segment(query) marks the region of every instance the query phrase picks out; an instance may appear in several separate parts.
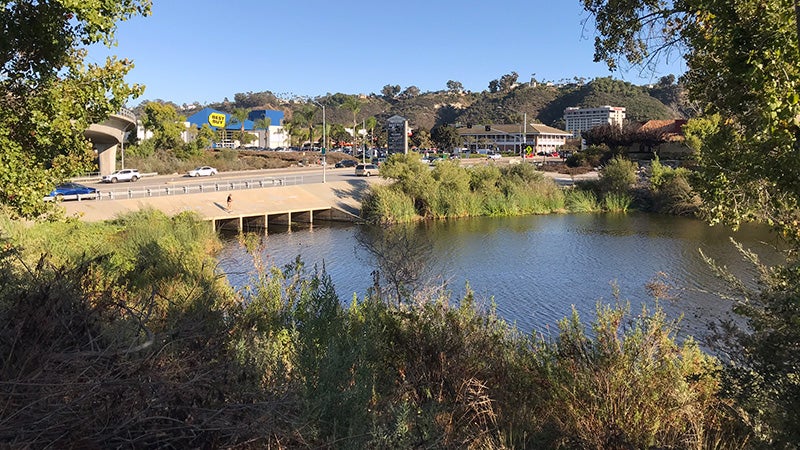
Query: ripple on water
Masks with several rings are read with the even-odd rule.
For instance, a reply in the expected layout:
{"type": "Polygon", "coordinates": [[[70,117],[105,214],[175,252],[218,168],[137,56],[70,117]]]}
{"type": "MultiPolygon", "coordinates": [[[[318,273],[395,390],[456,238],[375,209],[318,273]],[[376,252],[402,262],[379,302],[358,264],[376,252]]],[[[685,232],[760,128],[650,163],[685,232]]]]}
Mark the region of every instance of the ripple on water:
{"type": "MultiPolygon", "coordinates": [[[[687,333],[697,335],[705,331],[707,320],[726,315],[731,306],[714,293],[725,289],[699,254],[699,249],[731,268],[734,273],[747,276],[747,268],[730,241],[731,233],[691,219],[641,214],[615,215],[580,214],[495,218],[481,218],[420,224],[409,237],[422,239],[432,249],[429,270],[447,282],[456,299],[462,296],[467,281],[481,303],[488,306],[493,299],[499,315],[525,331],[544,331],[569,314],[573,304],[586,322],[592,320],[597,301],[614,302],[614,286],[618,287],[622,300],[630,300],[633,310],[638,311],[642,302],[650,301],[645,285],[656,277],[670,286],[675,300],[661,302],[670,317],[686,314],[682,324],[687,333]]],[[[282,267],[300,255],[309,270],[324,263],[342,301],[349,303],[354,293],[362,297],[370,285],[374,263],[357,239],[358,226],[326,225],[311,229],[271,234],[266,238],[262,256],[269,262],[282,267]]],[[[252,260],[235,242],[229,241],[219,256],[220,267],[235,288],[245,286],[254,272],[252,260]]],[[[779,261],[779,255],[769,248],[770,237],[765,229],[751,227],[735,235],[743,244],[764,254],[770,264],[779,261]]]]}

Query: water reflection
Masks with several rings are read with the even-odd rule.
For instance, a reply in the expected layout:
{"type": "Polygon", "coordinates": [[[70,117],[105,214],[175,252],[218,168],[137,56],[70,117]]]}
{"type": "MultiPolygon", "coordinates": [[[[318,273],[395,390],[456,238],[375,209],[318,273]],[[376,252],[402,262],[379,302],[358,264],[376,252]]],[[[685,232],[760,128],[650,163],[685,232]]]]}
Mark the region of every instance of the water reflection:
{"type": "MultiPolygon", "coordinates": [[[[382,266],[401,268],[403,260],[414,268],[403,276],[412,281],[409,289],[419,289],[419,283],[448,286],[455,298],[462,295],[467,281],[483,304],[495,303],[499,314],[525,331],[544,330],[569,313],[572,305],[587,319],[592,318],[597,301],[613,301],[611,284],[615,283],[637,312],[641,303],[649,300],[646,284],[659,274],[673,289],[674,301],[661,303],[673,318],[684,314],[683,327],[686,333],[698,336],[704,333],[708,319],[727,315],[731,306],[715,294],[726,289],[699,255],[699,249],[745,279],[752,279],[755,275],[730,242],[731,235],[770,263],[780,262],[780,255],[771,248],[777,240],[763,228],[749,227],[735,234],[721,227],[710,227],[698,220],[642,214],[613,215],[576,214],[501,218],[481,218],[423,223],[388,236],[386,230],[334,224],[285,233],[272,233],[265,238],[264,258],[281,267],[300,255],[308,266],[325,264],[343,301],[348,302],[354,294],[361,296],[373,285],[372,272],[382,266]],[[379,262],[369,247],[394,255],[392,261],[379,262]]],[[[251,259],[233,241],[228,243],[220,256],[220,266],[234,286],[245,286],[253,270],[251,259]]]]}

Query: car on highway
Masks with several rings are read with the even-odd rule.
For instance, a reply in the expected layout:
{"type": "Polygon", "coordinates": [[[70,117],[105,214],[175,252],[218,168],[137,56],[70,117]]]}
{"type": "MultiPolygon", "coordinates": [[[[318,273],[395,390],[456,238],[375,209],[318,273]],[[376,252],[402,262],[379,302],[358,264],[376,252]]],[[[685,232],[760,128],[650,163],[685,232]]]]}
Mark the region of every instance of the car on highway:
{"type": "Polygon", "coordinates": [[[45,199],[48,200],[80,200],[86,198],[99,198],[99,191],[95,188],[72,182],[65,182],[57,185],[48,195],[45,199]]]}
{"type": "Polygon", "coordinates": [[[212,176],[218,173],[217,169],[209,166],[203,166],[192,170],[188,171],[188,176],[192,177],[207,176],[212,176]]]}
{"type": "Polygon", "coordinates": [[[355,160],[348,159],[344,159],[339,161],[335,164],[335,168],[339,168],[354,167],[358,164],[355,160]]]}
{"type": "Polygon", "coordinates": [[[355,169],[355,176],[364,176],[368,177],[374,174],[378,174],[379,172],[378,166],[374,164],[358,164],[355,169]]]}
{"type": "Polygon", "coordinates": [[[114,172],[108,175],[104,175],[100,181],[105,182],[115,183],[119,181],[125,181],[134,182],[141,178],[138,169],[123,169],[114,172]]]}

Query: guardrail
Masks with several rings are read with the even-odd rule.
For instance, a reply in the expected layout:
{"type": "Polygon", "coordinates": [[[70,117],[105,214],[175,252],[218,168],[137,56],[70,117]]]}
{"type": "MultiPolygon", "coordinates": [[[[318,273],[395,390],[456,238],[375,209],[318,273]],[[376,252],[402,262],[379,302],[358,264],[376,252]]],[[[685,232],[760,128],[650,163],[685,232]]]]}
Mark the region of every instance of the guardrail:
{"type": "Polygon", "coordinates": [[[107,191],[101,191],[98,199],[104,199],[108,200],[132,198],[158,197],[211,192],[229,191],[245,189],[254,189],[290,185],[303,184],[303,175],[276,178],[272,177],[257,179],[222,181],[208,183],[165,186],[158,186],[129,189],[122,190],[118,189],[107,191]]]}

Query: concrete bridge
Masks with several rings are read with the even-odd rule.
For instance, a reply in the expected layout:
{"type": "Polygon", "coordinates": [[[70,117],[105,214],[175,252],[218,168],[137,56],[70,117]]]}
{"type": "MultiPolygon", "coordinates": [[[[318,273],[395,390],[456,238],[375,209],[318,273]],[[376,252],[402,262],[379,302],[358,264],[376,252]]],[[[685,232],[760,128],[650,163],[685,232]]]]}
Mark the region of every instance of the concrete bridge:
{"type": "Polygon", "coordinates": [[[122,146],[125,134],[128,131],[136,129],[137,123],[135,114],[131,111],[123,108],[118,114],[113,114],[101,124],[91,124],[84,134],[93,144],[98,153],[100,175],[106,175],[112,173],[116,168],[116,154],[118,146],[122,146]]]}
{"type": "Polygon", "coordinates": [[[102,221],[112,219],[119,215],[149,208],[160,210],[170,217],[184,212],[192,212],[210,223],[214,230],[226,230],[237,231],[260,230],[267,232],[272,228],[285,229],[294,223],[307,225],[322,221],[359,221],[361,200],[369,184],[386,182],[377,176],[330,183],[322,183],[228,191],[198,193],[173,196],[120,199],[83,200],[62,203],[68,216],[76,216],[85,221],[102,221]],[[234,197],[229,211],[226,202],[229,193],[234,197]]]}

